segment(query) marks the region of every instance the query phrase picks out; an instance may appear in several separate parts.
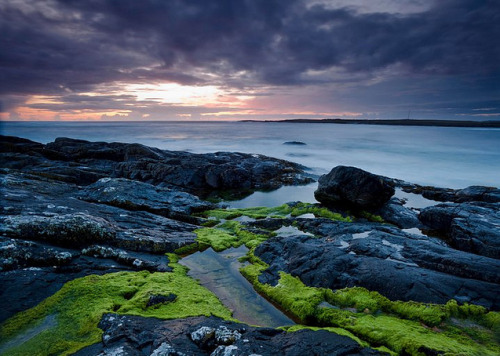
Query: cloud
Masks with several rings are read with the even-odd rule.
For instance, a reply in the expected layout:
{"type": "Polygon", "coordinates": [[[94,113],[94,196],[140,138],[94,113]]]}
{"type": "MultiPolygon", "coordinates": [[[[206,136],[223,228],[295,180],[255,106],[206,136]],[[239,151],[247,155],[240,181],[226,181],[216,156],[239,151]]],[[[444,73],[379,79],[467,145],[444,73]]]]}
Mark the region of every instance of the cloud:
{"type": "MultiPolygon", "coordinates": [[[[458,96],[466,92],[466,85],[473,86],[481,93],[499,92],[492,79],[500,73],[499,21],[496,17],[500,10],[500,3],[495,0],[415,0],[399,1],[387,0],[368,5],[364,2],[286,0],[174,0],[170,1],[100,0],[4,0],[0,5],[0,46],[0,95],[11,98],[21,95],[63,95],[68,105],[76,105],[70,94],[86,93],[122,83],[174,82],[185,85],[208,85],[245,90],[283,86],[308,88],[312,85],[331,85],[351,91],[350,97],[362,103],[365,98],[355,92],[359,90],[369,96],[370,87],[382,82],[395,84],[394,77],[398,78],[399,86],[385,87],[391,92],[398,91],[405,80],[414,80],[426,88],[429,77],[438,90],[441,84],[433,78],[441,78],[444,86],[458,96]],[[448,88],[448,78],[458,78],[455,83],[462,82],[460,87],[448,88]]],[[[3,98],[3,107],[12,107],[14,101],[3,98]]],[[[78,103],[93,106],[95,101],[90,100],[78,103]]],[[[109,98],[108,104],[116,105],[116,98],[109,98]]],[[[105,106],[107,97],[103,97],[99,105],[105,106]]],[[[131,102],[134,98],[121,98],[131,102]]]]}

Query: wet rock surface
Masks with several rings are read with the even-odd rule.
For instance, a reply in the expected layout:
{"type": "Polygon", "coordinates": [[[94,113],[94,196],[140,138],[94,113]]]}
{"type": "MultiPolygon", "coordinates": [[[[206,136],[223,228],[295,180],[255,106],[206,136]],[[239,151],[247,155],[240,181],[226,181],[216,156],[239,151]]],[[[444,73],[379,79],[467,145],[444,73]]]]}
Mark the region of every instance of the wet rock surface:
{"type": "Polygon", "coordinates": [[[421,186],[416,184],[405,184],[405,191],[419,194],[428,199],[444,202],[454,202],[459,203],[476,201],[477,202],[483,202],[496,203],[500,202],[500,189],[494,187],[476,186],[471,186],[461,189],[438,188],[438,187],[421,186]]]}
{"type": "MultiPolygon", "coordinates": [[[[81,193],[87,190],[79,186],[13,170],[4,170],[1,174],[3,195],[1,208],[0,245],[0,297],[4,306],[0,314],[0,322],[18,312],[34,306],[54,293],[70,280],[92,274],[101,274],[122,271],[146,270],[155,271],[170,271],[169,260],[165,253],[194,242],[196,237],[194,230],[199,226],[141,210],[128,210],[103,203],[88,202],[81,199],[81,193]]],[[[180,199],[178,208],[173,200],[168,206],[173,211],[183,212],[185,199],[180,199]]],[[[211,206],[192,196],[194,206],[211,206]]],[[[184,198],[190,194],[178,192],[184,198]]],[[[126,197],[134,202],[134,198],[126,197]]]]}
{"type": "Polygon", "coordinates": [[[297,164],[260,155],[224,152],[205,154],[195,154],[186,152],[168,151],[137,144],[94,142],[65,138],[59,138],[45,145],[16,137],[2,136],[0,150],[2,167],[22,170],[66,182],[84,185],[94,183],[101,178],[113,177],[130,179],[199,194],[208,193],[214,190],[270,189],[277,188],[285,184],[303,184],[313,181],[304,171],[304,167],[297,164]]]}
{"type": "Polygon", "coordinates": [[[214,317],[199,317],[167,321],[151,318],[105,314],[98,326],[104,331],[102,342],[80,350],[75,356],[108,355],[118,351],[125,355],[228,355],[342,355],[380,355],[377,351],[362,347],[350,338],[325,331],[302,330],[288,333],[282,330],[266,328],[257,328],[246,325],[227,321],[214,317]]]}
{"type": "Polygon", "coordinates": [[[445,236],[446,241],[453,247],[460,250],[467,251],[496,259],[500,259],[500,203],[471,202],[467,203],[445,203],[426,208],[420,213],[419,217],[423,224],[427,226],[431,229],[445,236]]]}
{"type": "MultiPolygon", "coordinates": [[[[2,195],[0,220],[0,323],[18,312],[34,306],[60,289],[64,283],[83,276],[121,271],[172,271],[166,253],[194,243],[203,219],[192,214],[217,207],[194,194],[206,194],[211,191],[237,189],[243,191],[308,182],[301,166],[264,156],[233,153],[196,154],[166,151],[137,144],[91,142],[62,138],[46,145],[18,138],[2,137],[0,152],[2,195]]],[[[372,216],[379,215],[385,222],[368,222],[370,217],[347,222],[315,217],[304,218],[287,215],[282,218],[241,221],[245,232],[267,235],[269,230],[278,231],[278,235],[256,247],[255,255],[270,265],[259,278],[260,283],[277,284],[281,270],[299,277],[305,285],[335,289],[359,286],[378,292],[392,300],[444,303],[451,299],[481,305],[493,310],[500,310],[500,197],[499,189],[474,186],[459,190],[425,187],[372,174],[353,167],[340,166],[321,178],[315,196],[327,207],[346,207],[356,212],[367,210],[372,216]],[[403,199],[393,197],[394,187],[445,203],[419,208],[408,207],[403,199]]],[[[135,355],[277,355],[329,354],[377,354],[372,350],[364,349],[350,339],[324,331],[302,331],[290,333],[275,329],[255,328],[211,317],[164,321],[156,319],[105,314],[100,325],[104,332],[103,342],[79,351],[78,355],[118,354],[135,355]]],[[[177,294],[150,294],[146,308],[153,309],[176,300],[177,294]]]]}
{"type": "Polygon", "coordinates": [[[394,187],[388,183],[385,177],[378,176],[355,167],[337,166],[329,173],[320,177],[318,187],[314,194],[318,201],[327,206],[337,207],[340,206],[362,209],[372,210],[380,207],[390,199],[395,193],[394,187]]]}
{"type": "Polygon", "coordinates": [[[397,198],[391,198],[388,202],[381,207],[377,212],[385,221],[395,225],[403,229],[413,228],[418,227],[422,227],[422,224],[418,218],[418,214],[415,210],[408,208],[404,206],[404,202],[397,198]]]}
{"type": "Polygon", "coordinates": [[[93,142],[64,138],[45,145],[21,138],[1,136],[0,155],[2,190],[2,203],[0,209],[0,278],[2,303],[6,306],[0,315],[0,322],[17,312],[33,306],[54,293],[67,281],[90,274],[100,274],[126,270],[170,271],[165,253],[195,242],[196,236],[194,232],[202,221],[191,214],[216,207],[190,193],[211,190],[236,188],[241,189],[269,188],[310,181],[299,165],[263,156],[234,153],[219,153],[200,155],[183,152],[171,152],[136,144],[93,142]]]}
{"type": "Polygon", "coordinates": [[[416,301],[444,304],[450,299],[482,305],[496,310],[500,310],[500,280],[498,276],[500,261],[495,259],[453,249],[439,239],[406,233],[398,228],[374,223],[369,224],[336,222],[317,219],[297,219],[296,224],[301,230],[312,233],[317,237],[305,236],[275,237],[264,242],[255,250],[255,254],[271,266],[258,278],[262,283],[277,284],[279,277],[279,271],[284,271],[300,278],[306,285],[336,289],[357,286],[361,286],[378,292],[392,300],[416,301]]]}

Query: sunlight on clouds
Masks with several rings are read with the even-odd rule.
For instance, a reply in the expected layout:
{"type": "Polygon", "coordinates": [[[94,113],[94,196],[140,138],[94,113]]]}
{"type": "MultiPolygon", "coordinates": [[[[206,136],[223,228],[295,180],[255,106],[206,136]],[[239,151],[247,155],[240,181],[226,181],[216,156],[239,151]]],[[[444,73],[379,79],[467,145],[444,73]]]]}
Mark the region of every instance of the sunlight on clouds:
{"type": "Polygon", "coordinates": [[[210,103],[217,102],[218,96],[223,94],[223,91],[214,86],[185,86],[174,83],[164,83],[160,84],[130,84],[125,86],[123,90],[124,94],[136,95],[138,101],[154,101],[160,103],[183,105],[187,106],[192,105],[202,105],[210,103]]]}
{"type": "Polygon", "coordinates": [[[65,121],[92,120],[101,120],[104,118],[123,117],[127,117],[131,111],[127,110],[114,111],[112,110],[99,111],[87,110],[73,110],[69,112],[56,112],[51,110],[32,108],[23,106],[18,108],[14,113],[12,113],[5,119],[10,120],[12,119],[24,121],[56,121],[60,120],[65,121]]]}

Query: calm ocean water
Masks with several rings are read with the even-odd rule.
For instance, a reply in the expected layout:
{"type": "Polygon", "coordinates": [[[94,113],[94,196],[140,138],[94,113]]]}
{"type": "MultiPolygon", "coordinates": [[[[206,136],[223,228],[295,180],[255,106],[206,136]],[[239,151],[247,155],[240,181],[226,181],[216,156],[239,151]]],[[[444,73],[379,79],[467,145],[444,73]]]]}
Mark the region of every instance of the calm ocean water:
{"type": "MultiPolygon", "coordinates": [[[[316,174],[324,174],[337,165],[349,165],[359,167],[374,173],[405,180],[416,183],[443,187],[460,188],[472,185],[500,186],[500,129],[422,127],[322,124],[219,122],[20,122],[0,122],[0,132],[5,135],[14,135],[45,143],[52,141],[57,137],[69,137],[97,141],[136,142],[168,150],[183,150],[198,153],[221,151],[234,151],[263,154],[296,162],[308,167],[316,174]],[[302,146],[283,145],[287,141],[300,141],[307,144],[302,146]]],[[[312,189],[304,189],[304,195],[310,195],[312,189]]]]}

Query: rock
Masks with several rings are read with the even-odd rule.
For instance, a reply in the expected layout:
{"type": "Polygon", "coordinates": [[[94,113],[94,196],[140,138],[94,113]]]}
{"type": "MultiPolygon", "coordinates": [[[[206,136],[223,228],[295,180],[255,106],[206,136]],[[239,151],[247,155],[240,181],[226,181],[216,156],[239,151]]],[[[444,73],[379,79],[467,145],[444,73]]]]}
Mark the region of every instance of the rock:
{"type": "Polygon", "coordinates": [[[0,231],[8,236],[18,237],[26,239],[39,240],[55,243],[61,246],[85,246],[90,243],[111,242],[115,239],[116,235],[111,226],[105,219],[98,217],[82,213],[70,214],[50,216],[17,215],[3,217],[1,221],[4,227],[0,231]]]}
{"type": "Polygon", "coordinates": [[[458,189],[440,188],[428,186],[421,186],[419,185],[406,183],[403,188],[404,191],[419,194],[428,199],[443,202],[454,202],[458,203],[467,202],[483,202],[496,203],[500,202],[500,189],[494,187],[472,186],[462,189],[458,189]]]}
{"type": "Polygon", "coordinates": [[[416,227],[420,227],[422,225],[419,220],[417,212],[404,206],[402,201],[397,198],[392,198],[377,211],[377,214],[381,216],[385,221],[393,224],[403,229],[407,229],[416,227]]]}
{"type": "Polygon", "coordinates": [[[334,207],[341,206],[364,210],[371,210],[379,208],[389,200],[395,192],[394,186],[390,185],[385,177],[375,175],[355,167],[337,166],[329,173],[320,177],[318,188],[314,193],[317,200],[325,205],[334,207]]]}
{"type": "MultiPolygon", "coordinates": [[[[147,270],[152,271],[171,271],[166,253],[194,242],[196,238],[194,231],[198,226],[143,211],[130,211],[105,204],[91,203],[77,198],[83,189],[75,185],[35,175],[13,171],[0,173],[3,198],[0,210],[0,286],[0,296],[4,306],[0,315],[0,322],[14,313],[34,306],[57,291],[65,282],[91,274],[100,274],[121,271],[147,270]]],[[[189,208],[184,204],[186,200],[179,199],[179,211],[189,208]]],[[[173,210],[177,209],[175,198],[169,206],[173,210]]],[[[194,203],[205,204],[196,198],[192,198],[194,203]]],[[[187,193],[177,192],[182,196],[187,193]]]]}
{"type": "Polygon", "coordinates": [[[313,354],[321,355],[380,355],[378,351],[362,347],[352,339],[331,332],[323,331],[302,330],[295,332],[287,332],[282,330],[253,327],[223,320],[216,317],[197,317],[175,320],[164,320],[134,316],[110,314],[104,314],[99,326],[104,332],[102,342],[83,349],[73,355],[78,356],[86,356],[108,353],[119,348],[127,349],[129,355],[144,354],[144,350],[151,350],[151,355],[301,355],[313,354]]]}
{"type": "Polygon", "coordinates": [[[299,141],[287,141],[282,144],[287,145],[296,145],[300,146],[302,145],[306,145],[306,143],[299,141]]]}
{"type": "Polygon", "coordinates": [[[450,245],[457,249],[497,259],[500,259],[500,203],[491,203],[472,202],[459,204],[453,203],[445,203],[426,208],[420,213],[419,218],[423,224],[445,236],[450,245]]]}
{"type": "Polygon", "coordinates": [[[68,251],[66,249],[43,245],[28,241],[12,239],[0,236],[0,271],[7,271],[15,269],[31,267],[61,266],[70,264],[73,259],[78,254],[73,251],[68,251]]]}
{"type": "Polygon", "coordinates": [[[189,222],[200,222],[195,218],[190,215],[193,213],[216,208],[215,205],[202,200],[191,194],[171,189],[162,188],[146,183],[134,181],[122,178],[104,178],[84,188],[78,195],[78,198],[86,201],[110,205],[133,211],[139,210],[151,212],[151,213],[189,222]]]}
{"type": "Polygon", "coordinates": [[[405,233],[398,228],[375,224],[355,224],[316,219],[312,221],[308,219],[298,219],[296,224],[299,229],[315,234],[316,237],[305,236],[277,237],[269,239],[256,248],[255,254],[270,266],[259,278],[261,283],[276,284],[279,278],[279,271],[284,271],[300,278],[306,285],[334,289],[359,286],[378,292],[392,300],[414,301],[445,304],[450,299],[464,300],[496,310],[500,310],[500,279],[496,273],[500,268],[500,261],[452,249],[437,239],[405,233]]]}
{"type": "Polygon", "coordinates": [[[65,182],[84,185],[94,183],[101,178],[112,177],[129,179],[166,187],[172,187],[192,193],[205,195],[215,190],[276,189],[283,185],[304,184],[314,181],[304,171],[304,167],[294,163],[264,156],[240,153],[219,152],[208,154],[196,154],[185,152],[167,151],[136,144],[94,142],[65,138],[58,138],[53,142],[46,145],[13,137],[2,137],[3,143],[0,153],[0,162],[3,167],[21,170],[65,182]]]}
{"type": "Polygon", "coordinates": [[[175,301],[177,297],[177,295],[171,293],[167,295],[151,295],[146,306],[149,307],[156,305],[175,301]]]}

